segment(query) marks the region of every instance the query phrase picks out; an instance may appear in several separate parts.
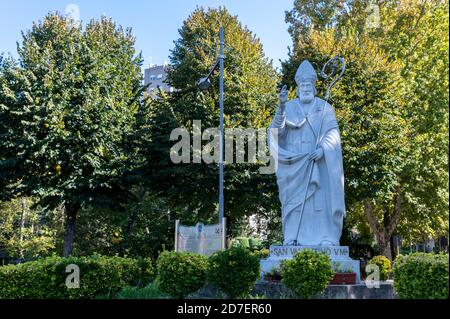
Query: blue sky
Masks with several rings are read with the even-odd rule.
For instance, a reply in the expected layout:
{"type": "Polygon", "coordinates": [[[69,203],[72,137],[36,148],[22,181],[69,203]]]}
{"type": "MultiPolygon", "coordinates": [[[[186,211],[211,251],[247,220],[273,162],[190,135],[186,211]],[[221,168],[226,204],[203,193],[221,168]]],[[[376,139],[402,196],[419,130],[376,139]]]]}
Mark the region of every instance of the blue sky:
{"type": "Polygon", "coordinates": [[[9,52],[16,57],[16,42],[21,40],[21,31],[31,27],[33,21],[41,19],[50,11],[66,12],[67,5],[75,4],[79,7],[81,20],[85,22],[93,18],[99,19],[102,14],[112,17],[116,22],[126,27],[132,27],[136,38],[136,51],[142,51],[145,68],[150,64],[162,64],[164,60],[168,61],[169,50],[173,48],[173,41],[179,37],[178,31],[182,23],[197,6],[210,7],[224,6],[261,39],[266,56],[273,60],[274,66],[279,67],[279,59],[286,60],[288,51],[287,47],[291,45],[291,40],[287,31],[287,26],[284,20],[284,11],[292,9],[294,0],[184,0],[144,1],[130,0],[126,1],[110,0],[71,0],[67,1],[57,0],[42,0],[36,1],[28,0],[0,0],[0,52],[9,52]]]}

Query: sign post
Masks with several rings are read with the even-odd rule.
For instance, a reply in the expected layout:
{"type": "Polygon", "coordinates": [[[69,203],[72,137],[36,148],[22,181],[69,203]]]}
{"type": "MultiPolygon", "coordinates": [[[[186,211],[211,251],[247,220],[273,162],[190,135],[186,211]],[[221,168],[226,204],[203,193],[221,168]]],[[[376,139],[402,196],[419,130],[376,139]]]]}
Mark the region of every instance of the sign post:
{"type": "Polygon", "coordinates": [[[185,226],[180,223],[180,220],[176,220],[175,225],[175,252],[190,252],[209,256],[215,252],[226,248],[226,218],[223,218],[220,224],[206,225],[202,223],[198,223],[194,226],[185,226]]]}
{"type": "Polygon", "coordinates": [[[178,231],[180,220],[177,219],[175,222],[175,252],[179,251],[178,250],[178,241],[179,231],[178,231]]]}

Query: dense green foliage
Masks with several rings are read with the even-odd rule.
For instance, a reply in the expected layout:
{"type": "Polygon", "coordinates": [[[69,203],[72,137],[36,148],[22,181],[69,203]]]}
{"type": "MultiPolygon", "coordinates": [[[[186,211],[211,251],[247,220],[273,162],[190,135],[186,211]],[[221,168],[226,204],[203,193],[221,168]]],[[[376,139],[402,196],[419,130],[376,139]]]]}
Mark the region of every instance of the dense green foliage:
{"type": "Polygon", "coordinates": [[[391,267],[391,263],[389,259],[387,257],[383,256],[374,256],[369,262],[370,265],[374,265],[378,266],[379,269],[380,279],[384,281],[388,279],[390,274],[392,270],[391,267]]]}
{"type": "Polygon", "coordinates": [[[326,288],[333,275],[331,260],[325,253],[317,252],[308,249],[304,249],[296,254],[293,259],[283,261],[281,265],[281,270],[282,282],[295,293],[298,297],[308,299],[322,293],[326,288]]]}
{"type": "MultiPolygon", "coordinates": [[[[87,207],[81,209],[78,217],[72,256],[85,256],[97,253],[103,255],[120,255],[135,258],[142,256],[148,256],[155,260],[160,252],[166,249],[172,249],[173,243],[174,220],[176,219],[176,211],[169,209],[163,200],[147,193],[141,195],[139,191],[132,191],[138,199],[116,208],[101,208],[87,207]]],[[[39,206],[31,207],[38,201],[33,198],[21,198],[0,203],[0,264],[9,262],[26,261],[49,256],[62,250],[64,235],[64,209],[60,206],[55,209],[44,208],[39,206]]]]}
{"type": "Polygon", "coordinates": [[[14,299],[31,298],[35,299],[52,298],[56,299],[63,298],[94,298],[99,295],[106,294],[114,294],[124,287],[132,285],[146,284],[154,278],[152,263],[126,258],[94,255],[90,257],[72,257],[64,258],[55,256],[21,264],[0,267],[0,299],[14,299]],[[66,279],[71,273],[66,271],[66,267],[71,264],[79,266],[80,273],[79,288],[67,288],[66,279]],[[141,282],[144,278],[147,282],[141,282]]]}
{"type": "Polygon", "coordinates": [[[259,257],[251,253],[248,249],[241,247],[232,247],[232,248],[214,253],[208,260],[208,270],[207,275],[209,283],[210,282],[223,291],[231,298],[235,298],[245,296],[249,294],[260,274],[260,270],[259,257]]]}
{"type": "Polygon", "coordinates": [[[259,250],[263,248],[263,244],[261,240],[257,238],[249,237],[235,237],[231,242],[231,246],[236,247],[242,247],[247,248],[253,251],[255,250],[259,250]]]}
{"type": "Polygon", "coordinates": [[[231,243],[231,247],[242,247],[250,250],[254,255],[259,257],[260,258],[267,258],[269,255],[269,249],[264,248],[263,241],[257,238],[247,237],[236,237],[232,239],[231,243]]]}
{"type": "Polygon", "coordinates": [[[407,115],[411,120],[414,130],[410,136],[411,142],[410,156],[401,177],[403,182],[402,213],[398,230],[407,238],[408,230],[413,240],[421,241],[425,238],[437,238],[437,236],[448,236],[449,230],[448,200],[449,196],[448,180],[449,112],[448,106],[449,100],[449,43],[448,39],[449,27],[449,0],[420,2],[411,0],[403,0],[400,6],[393,3],[382,8],[390,26],[383,35],[386,39],[383,45],[389,56],[398,60],[402,66],[402,76],[411,93],[407,98],[409,102],[407,115]]]}
{"type": "Polygon", "coordinates": [[[232,248],[233,247],[242,247],[250,249],[250,238],[246,237],[234,237],[231,243],[232,248]]]}
{"type": "MultiPolygon", "coordinates": [[[[93,20],[85,28],[71,23],[67,19],[56,14],[50,14],[23,35],[23,43],[18,47],[19,65],[11,59],[1,59],[0,64],[0,170],[1,199],[26,195],[32,195],[39,199],[40,205],[54,207],[64,202],[67,216],[72,224],[68,231],[73,233],[73,225],[79,210],[83,205],[111,206],[125,201],[129,194],[126,184],[127,172],[133,169],[133,152],[128,147],[128,140],[132,134],[136,116],[143,93],[140,56],[135,56],[134,39],[130,30],[124,30],[109,19],[93,20]]],[[[64,251],[71,254],[71,242],[64,251]]],[[[68,241],[72,241],[73,235],[69,233],[68,241]]]]}
{"type": "Polygon", "coordinates": [[[261,259],[269,257],[270,253],[270,250],[266,248],[263,248],[259,250],[255,250],[251,252],[256,256],[261,259]]]}
{"type": "Polygon", "coordinates": [[[53,224],[45,222],[48,216],[43,208],[31,208],[34,199],[24,197],[19,199],[15,199],[9,202],[0,202],[0,255],[4,254],[5,263],[9,260],[28,260],[47,256],[54,252],[56,241],[56,230],[53,224]]]}
{"type": "Polygon", "coordinates": [[[163,292],[168,294],[174,298],[185,298],[188,294],[196,291],[204,285],[206,280],[207,258],[204,256],[192,253],[168,251],[164,251],[159,256],[157,260],[157,282],[160,290],[163,292]]]}
{"type": "MultiPolygon", "coordinates": [[[[326,0],[311,2],[304,0],[295,0],[293,9],[285,15],[293,41],[293,49],[288,60],[283,63],[283,82],[295,87],[293,80],[295,72],[302,59],[309,59],[318,71],[326,60],[336,55],[342,56],[347,62],[347,70],[343,78],[332,91],[331,103],[335,108],[341,131],[345,172],[346,200],[353,227],[369,224],[376,239],[380,253],[390,257],[389,242],[394,232],[399,231],[407,238],[407,227],[414,228],[410,233],[416,240],[448,233],[448,71],[448,0],[422,2],[411,0],[376,2],[379,13],[380,25],[371,26],[367,23],[369,0],[345,1],[326,0]]],[[[319,95],[323,95],[327,83],[318,81],[319,95]]]]}
{"type": "Polygon", "coordinates": [[[396,292],[400,298],[411,299],[449,299],[449,258],[448,254],[438,254],[414,253],[406,256],[400,255],[396,260],[393,267],[394,281],[394,287],[396,292]]]}
{"type": "Polygon", "coordinates": [[[350,33],[341,38],[337,38],[333,29],[319,33],[311,33],[308,42],[299,44],[295,57],[290,62],[294,68],[293,72],[302,59],[308,59],[319,67],[335,55],[343,56],[346,61],[347,69],[346,74],[333,90],[331,102],[335,108],[341,132],[343,157],[345,170],[346,201],[349,208],[365,200],[372,202],[390,204],[398,186],[398,176],[406,162],[409,147],[407,136],[409,132],[410,125],[404,116],[405,108],[398,99],[397,95],[402,89],[399,74],[399,67],[383,56],[369,38],[361,37],[355,44],[355,35],[350,33]]]}
{"type": "MultiPolygon", "coordinates": [[[[152,141],[142,153],[149,159],[146,171],[149,175],[147,181],[150,188],[157,194],[168,198],[170,205],[183,208],[186,212],[182,219],[185,223],[201,221],[216,221],[217,197],[213,195],[218,193],[218,172],[216,163],[193,163],[192,142],[190,150],[189,163],[172,164],[169,156],[171,147],[179,141],[170,141],[170,133],[174,128],[183,127],[193,133],[193,120],[201,120],[202,129],[219,127],[219,75],[216,70],[211,77],[212,87],[207,91],[200,91],[197,85],[199,79],[207,75],[218,55],[218,42],[219,26],[223,26],[225,30],[225,60],[224,83],[226,93],[224,99],[224,128],[267,128],[277,104],[276,90],[278,77],[270,62],[264,55],[262,45],[258,38],[225,9],[208,9],[198,8],[184,21],[180,31],[180,38],[176,41],[170,57],[171,64],[168,73],[168,83],[178,90],[169,95],[163,95],[152,103],[152,111],[149,117],[149,131],[142,137],[152,141]],[[174,183],[175,179],[181,182],[174,183]]],[[[258,212],[262,215],[266,215],[280,207],[276,197],[276,183],[273,175],[259,174],[260,163],[232,163],[226,160],[225,179],[225,212],[230,230],[235,222],[244,216],[258,212]]],[[[213,140],[202,141],[203,147],[213,140]]],[[[218,149],[214,154],[218,158],[218,149]]]]}
{"type": "Polygon", "coordinates": [[[166,299],[170,297],[160,291],[156,280],[152,282],[143,288],[135,287],[125,287],[117,294],[116,298],[119,299],[166,299]]]}
{"type": "Polygon", "coordinates": [[[125,141],[134,123],[134,115],[138,107],[141,80],[140,69],[141,57],[135,57],[134,40],[130,32],[117,27],[111,20],[104,18],[100,21],[91,21],[83,31],[80,27],[70,26],[65,19],[57,15],[49,15],[40,24],[34,24],[32,29],[24,34],[23,44],[19,47],[20,67],[8,60],[1,64],[0,133],[2,138],[1,151],[1,171],[8,174],[10,188],[15,186],[14,182],[21,179],[20,187],[14,192],[29,192],[43,197],[43,202],[48,203],[53,199],[57,205],[64,200],[79,203],[100,202],[104,204],[110,200],[108,194],[119,188],[115,183],[130,166],[125,141]]]}
{"type": "Polygon", "coordinates": [[[147,256],[156,260],[159,253],[165,249],[173,249],[173,235],[176,216],[176,211],[169,208],[162,199],[147,193],[143,194],[139,191],[133,191],[137,198],[123,205],[120,209],[102,208],[93,208],[89,207],[82,210],[77,221],[77,230],[73,254],[79,256],[96,252],[109,255],[122,254],[130,257],[147,256]]]}
{"type": "MultiPolygon", "coordinates": [[[[150,261],[137,256],[157,258],[161,251],[172,248],[174,221],[180,218],[184,224],[216,222],[218,182],[217,164],[191,163],[173,164],[168,153],[176,141],[170,140],[171,129],[185,127],[192,133],[194,120],[202,120],[202,128],[219,127],[218,72],[212,73],[212,87],[207,91],[199,91],[197,81],[207,74],[217,58],[219,25],[225,28],[225,128],[267,128],[278,102],[276,92],[280,77],[264,54],[260,40],[225,9],[197,9],[183,22],[172,53],[167,82],[177,90],[149,101],[144,98],[140,55],[136,55],[133,35],[107,18],[77,26],[58,14],[50,14],[23,33],[23,40],[18,46],[18,61],[0,54],[0,261],[20,262],[42,258],[63,250],[65,255],[84,256],[94,254],[130,256],[137,259],[94,257],[50,258],[0,268],[0,297],[29,298],[92,298],[99,294],[113,295],[124,286],[149,283],[155,275],[150,261]],[[82,289],[65,289],[65,266],[71,261],[81,267],[82,289]]],[[[294,74],[302,59],[309,59],[318,72],[327,60],[336,55],[343,56],[348,65],[344,78],[332,89],[330,102],[335,109],[341,132],[345,172],[347,214],[343,242],[351,246],[352,257],[367,257],[375,246],[382,255],[390,256],[389,241],[396,232],[409,244],[448,234],[448,1],[387,0],[378,2],[381,25],[371,28],[366,24],[369,0],[296,0],[285,18],[294,42],[288,60],[282,63],[282,82],[288,84],[291,98],[295,93],[294,74]]],[[[275,177],[258,172],[263,163],[225,164],[225,211],[233,248],[210,257],[208,272],[205,257],[164,252],[159,260],[161,289],[178,298],[196,290],[205,282],[206,271],[212,282],[233,297],[245,296],[259,275],[259,259],[269,254],[259,240],[242,236],[254,236],[254,229],[249,229],[249,215],[256,215],[257,230],[268,237],[265,244],[281,239],[280,212],[275,177]]],[[[402,298],[448,298],[448,272],[448,256],[414,255],[400,258],[395,264],[396,289],[402,298]]],[[[313,271],[306,261],[317,257],[303,256],[284,265],[286,283],[301,297],[310,297],[320,292],[329,273],[326,260],[319,256],[313,271]]],[[[135,288],[125,288],[121,296],[160,295],[154,282],[142,291],[135,288]]],[[[381,279],[387,279],[389,261],[381,255],[370,261],[380,266],[381,279]]],[[[318,95],[322,97],[328,84],[318,79],[318,95]]]]}

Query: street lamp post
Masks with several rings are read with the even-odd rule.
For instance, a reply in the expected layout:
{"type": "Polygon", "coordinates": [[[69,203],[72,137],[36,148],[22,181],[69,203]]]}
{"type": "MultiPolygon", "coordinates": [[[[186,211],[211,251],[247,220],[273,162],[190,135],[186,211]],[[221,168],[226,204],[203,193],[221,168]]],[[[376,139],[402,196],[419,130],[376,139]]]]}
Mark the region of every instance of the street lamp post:
{"type": "Polygon", "coordinates": [[[198,85],[201,90],[205,90],[209,88],[211,84],[210,79],[209,79],[215,69],[219,66],[220,72],[219,88],[220,92],[219,104],[220,108],[220,128],[219,159],[219,224],[221,224],[224,216],[224,126],[224,114],[223,110],[224,106],[224,29],[225,28],[221,27],[219,36],[220,40],[220,53],[218,58],[215,64],[210,71],[208,75],[200,80],[198,85]]]}

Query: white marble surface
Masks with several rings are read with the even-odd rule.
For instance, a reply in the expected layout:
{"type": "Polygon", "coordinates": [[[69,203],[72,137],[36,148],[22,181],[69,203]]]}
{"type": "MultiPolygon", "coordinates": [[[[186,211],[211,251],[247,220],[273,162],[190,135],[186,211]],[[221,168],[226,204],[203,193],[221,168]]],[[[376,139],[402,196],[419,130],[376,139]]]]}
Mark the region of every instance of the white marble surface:
{"type": "Polygon", "coordinates": [[[332,259],[349,259],[349,250],[348,246],[285,246],[271,245],[269,251],[270,249],[270,256],[282,258],[282,257],[291,258],[298,252],[306,249],[310,249],[314,251],[323,252],[328,255],[332,259]]]}
{"type": "Polygon", "coordinates": [[[324,100],[315,96],[315,83],[317,76],[313,68],[309,62],[305,61],[300,66],[295,77],[298,87],[298,98],[287,101],[287,93],[284,87],[280,95],[280,104],[273,119],[270,129],[270,145],[271,153],[275,160],[277,181],[282,209],[282,217],[284,244],[337,246],[342,232],[343,218],[345,214],[344,189],[344,178],[340,135],[338,125],[333,108],[324,100]]]}

